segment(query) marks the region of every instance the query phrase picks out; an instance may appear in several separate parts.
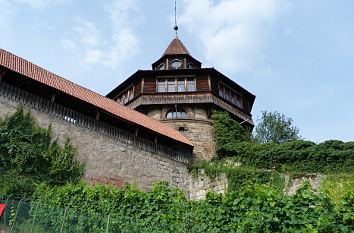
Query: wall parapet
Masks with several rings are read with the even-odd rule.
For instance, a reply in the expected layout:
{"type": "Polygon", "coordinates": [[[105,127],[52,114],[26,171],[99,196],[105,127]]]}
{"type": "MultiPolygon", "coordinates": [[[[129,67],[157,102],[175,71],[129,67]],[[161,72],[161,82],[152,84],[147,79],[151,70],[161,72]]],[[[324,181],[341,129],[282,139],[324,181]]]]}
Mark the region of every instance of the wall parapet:
{"type": "Polygon", "coordinates": [[[189,163],[192,158],[192,153],[184,153],[178,152],[166,146],[159,144],[125,131],[114,126],[95,119],[56,103],[51,103],[51,101],[9,84],[0,81],[0,95],[9,100],[14,101],[22,105],[53,116],[75,125],[81,127],[91,130],[97,133],[111,138],[140,148],[146,151],[153,153],[184,163],[189,163]]]}

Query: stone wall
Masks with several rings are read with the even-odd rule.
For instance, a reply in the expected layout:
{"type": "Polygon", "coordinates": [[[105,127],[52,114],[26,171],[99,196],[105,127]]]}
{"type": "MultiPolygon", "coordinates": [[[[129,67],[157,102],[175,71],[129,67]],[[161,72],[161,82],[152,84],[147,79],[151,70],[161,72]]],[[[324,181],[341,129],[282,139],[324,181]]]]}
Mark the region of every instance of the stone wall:
{"type": "Polygon", "coordinates": [[[180,105],[179,104],[178,109],[183,109],[187,114],[187,118],[179,118],[167,119],[166,116],[167,112],[171,110],[171,106],[159,105],[161,106],[150,106],[147,112],[147,115],[152,118],[159,120],[163,123],[183,133],[187,138],[191,140],[194,146],[193,155],[197,158],[202,158],[208,160],[215,156],[215,150],[214,129],[212,124],[212,120],[209,119],[207,107],[180,105]]]}
{"type": "Polygon", "coordinates": [[[161,120],[161,122],[177,130],[180,130],[187,138],[191,140],[194,146],[193,155],[197,158],[201,158],[209,160],[215,155],[215,151],[214,130],[211,120],[193,119],[168,119],[166,120],[161,120]]]}
{"type": "Polygon", "coordinates": [[[226,176],[226,174],[222,174],[214,179],[209,178],[207,175],[205,175],[203,171],[198,176],[194,177],[192,177],[191,182],[190,195],[190,199],[194,200],[198,200],[205,199],[206,195],[208,192],[212,192],[222,194],[226,193],[228,189],[228,180],[226,176]]]}
{"type": "MultiPolygon", "coordinates": [[[[137,146],[139,143],[132,143],[132,139],[128,138],[125,140],[112,137],[102,129],[97,130],[77,124],[69,117],[59,117],[55,114],[50,114],[40,109],[37,103],[29,102],[29,104],[24,104],[26,109],[30,109],[32,114],[35,116],[39,125],[46,127],[51,123],[54,137],[58,137],[59,141],[63,142],[65,138],[69,138],[74,147],[78,149],[78,160],[85,164],[85,179],[93,183],[97,182],[112,183],[118,185],[122,185],[125,183],[132,183],[145,190],[149,188],[154,181],[165,180],[174,186],[179,187],[189,193],[190,185],[190,176],[184,163],[175,159],[169,157],[157,150],[153,152],[137,146]]],[[[6,114],[10,114],[14,112],[19,102],[27,103],[25,98],[12,95],[5,95],[6,92],[0,90],[0,117],[4,118],[6,114]]]]}
{"type": "Polygon", "coordinates": [[[306,174],[290,179],[290,175],[284,175],[285,178],[284,193],[288,195],[293,195],[303,186],[305,182],[309,182],[310,185],[313,190],[317,190],[320,186],[325,177],[325,175],[323,174],[306,174]]]}

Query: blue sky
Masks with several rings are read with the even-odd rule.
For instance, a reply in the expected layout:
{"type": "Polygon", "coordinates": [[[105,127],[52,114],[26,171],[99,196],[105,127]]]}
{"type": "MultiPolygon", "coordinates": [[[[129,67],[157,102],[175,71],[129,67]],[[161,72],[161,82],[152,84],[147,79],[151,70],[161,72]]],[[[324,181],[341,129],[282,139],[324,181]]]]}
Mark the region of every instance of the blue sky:
{"type": "MultiPolygon", "coordinates": [[[[204,67],[214,67],[257,96],[253,111],[253,115],[256,121],[262,110],[280,112],[292,118],[305,139],[319,142],[330,139],[354,141],[354,1],[346,0],[178,0],[178,8],[179,36],[194,57],[201,61],[204,67]]],[[[70,80],[104,95],[128,77],[138,69],[150,69],[152,63],[158,59],[174,36],[173,28],[174,0],[88,0],[0,0],[0,47],[70,80]]]]}

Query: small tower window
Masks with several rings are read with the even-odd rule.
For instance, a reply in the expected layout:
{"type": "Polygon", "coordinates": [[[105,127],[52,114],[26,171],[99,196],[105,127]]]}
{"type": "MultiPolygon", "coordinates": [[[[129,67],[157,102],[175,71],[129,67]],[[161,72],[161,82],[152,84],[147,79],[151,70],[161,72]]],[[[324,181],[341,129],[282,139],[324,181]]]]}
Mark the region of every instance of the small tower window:
{"type": "Polygon", "coordinates": [[[178,88],[178,92],[185,92],[185,79],[179,79],[177,80],[178,88]]]}
{"type": "Polygon", "coordinates": [[[193,78],[188,78],[187,81],[187,88],[189,92],[196,91],[195,79],[193,78]]]}
{"type": "Polygon", "coordinates": [[[162,63],[158,66],[158,70],[164,70],[165,69],[165,65],[166,64],[162,63]]]}
{"type": "Polygon", "coordinates": [[[184,133],[182,132],[187,132],[188,131],[186,127],[180,127],[179,126],[178,131],[184,133]]]}
{"type": "Polygon", "coordinates": [[[172,63],[171,66],[175,69],[177,69],[181,68],[182,64],[182,63],[179,59],[175,59],[172,63]]]}
{"type": "Polygon", "coordinates": [[[168,80],[167,78],[168,88],[168,92],[175,92],[176,90],[175,83],[175,79],[173,78],[169,78],[168,80]]]}
{"type": "Polygon", "coordinates": [[[193,63],[188,63],[187,66],[188,69],[194,69],[195,67],[193,63]]]}
{"type": "Polygon", "coordinates": [[[157,92],[166,92],[165,81],[165,79],[158,79],[157,84],[157,92]]]}
{"type": "Polygon", "coordinates": [[[240,108],[242,108],[242,96],[235,91],[230,89],[229,88],[224,86],[223,84],[219,83],[219,96],[229,101],[235,105],[240,108]]]}
{"type": "Polygon", "coordinates": [[[187,113],[183,110],[177,110],[179,111],[173,110],[171,110],[167,112],[166,117],[167,119],[180,118],[185,118],[187,117],[187,113]]]}

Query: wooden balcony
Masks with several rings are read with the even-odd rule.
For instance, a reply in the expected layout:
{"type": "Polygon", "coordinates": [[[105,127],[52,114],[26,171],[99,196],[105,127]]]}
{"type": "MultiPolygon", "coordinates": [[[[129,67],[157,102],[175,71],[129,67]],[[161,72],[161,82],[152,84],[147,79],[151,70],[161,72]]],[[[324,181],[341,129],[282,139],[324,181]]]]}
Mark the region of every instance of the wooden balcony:
{"type": "Polygon", "coordinates": [[[213,104],[225,110],[243,120],[248,122],[248,123],[253,125],[253,121],[251,115],[244,112],[241,109],[231,105],[230,104],[215,96],[210,93],[205,93],[203,94],[171,94],[165,95],[167,94],[151,95],[141,95],[136,98],[130,102],[127,106],[132,109],[136,109],[138,106],[151,105],[177,104],[201,104],[203,103],[208,104],[213,104]]]}

